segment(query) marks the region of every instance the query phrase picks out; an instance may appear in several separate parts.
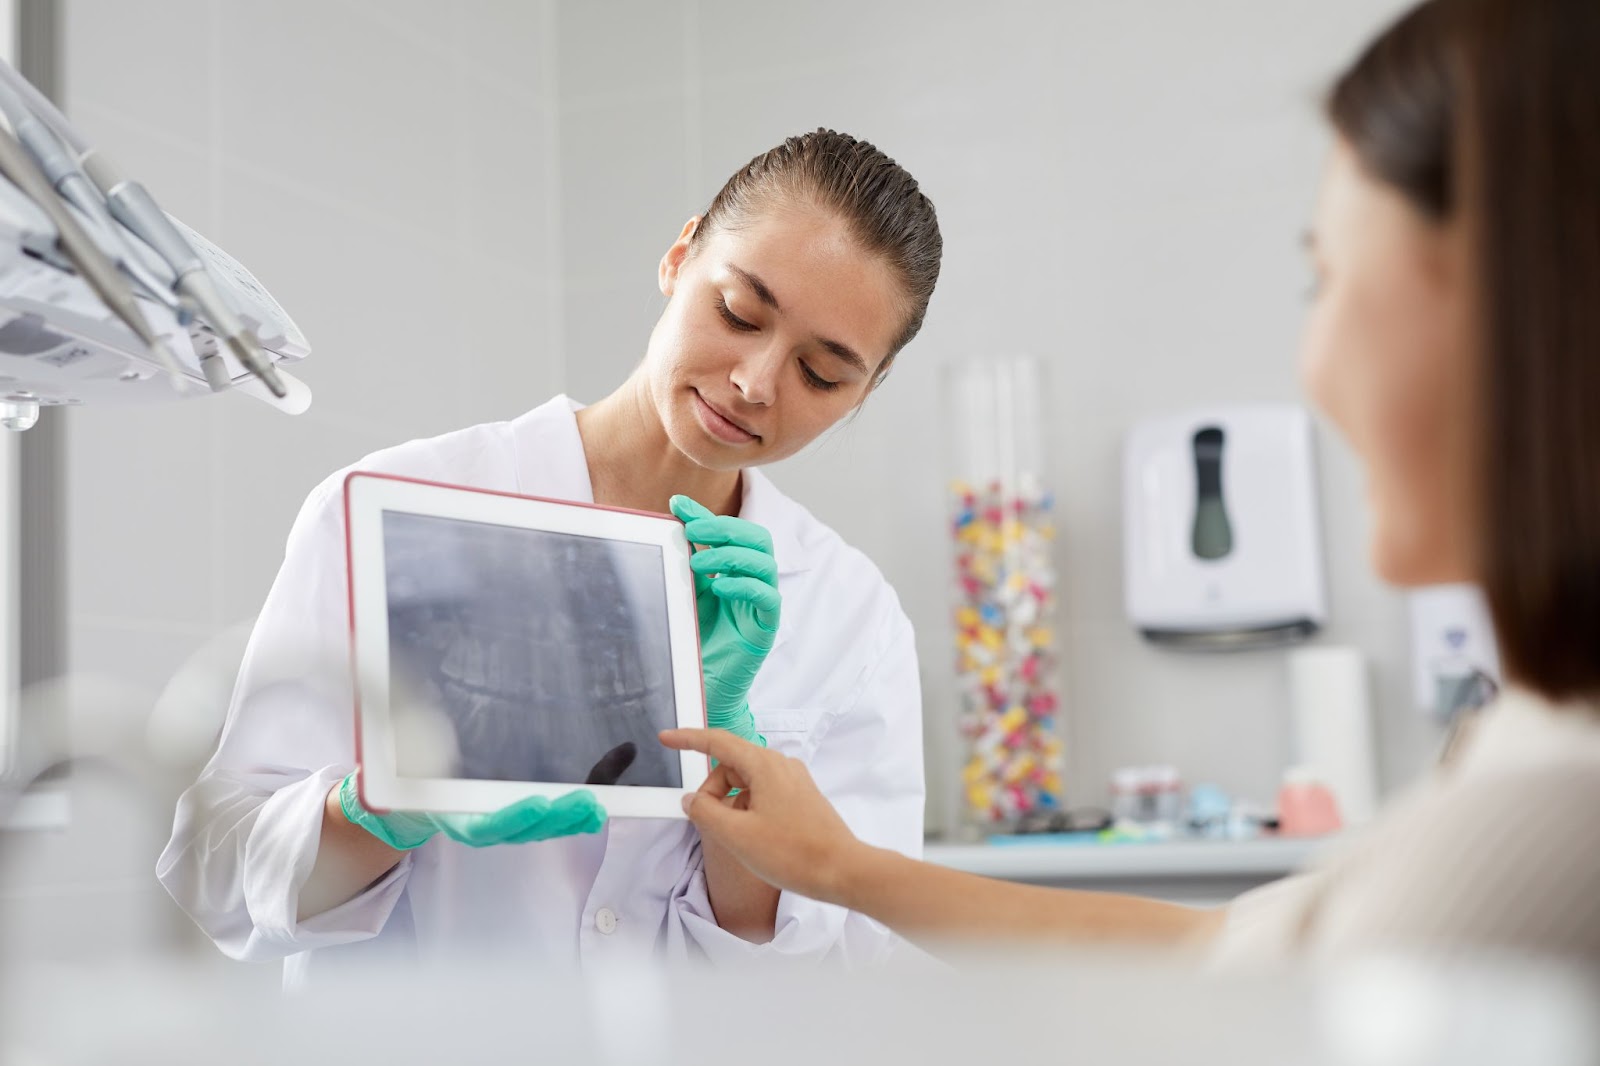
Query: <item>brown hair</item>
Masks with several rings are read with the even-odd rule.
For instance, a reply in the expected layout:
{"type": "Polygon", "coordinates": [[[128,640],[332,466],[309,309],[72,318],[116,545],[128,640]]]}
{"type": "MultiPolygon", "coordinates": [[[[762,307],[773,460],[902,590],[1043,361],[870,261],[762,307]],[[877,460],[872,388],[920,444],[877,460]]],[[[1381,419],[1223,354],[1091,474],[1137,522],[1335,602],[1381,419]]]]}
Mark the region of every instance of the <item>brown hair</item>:
{"type": "Polygon", "coordinates": [[[1462,223],[1476,287],[1483,435],[1480,447],[1480,578],[1490,604],[1502,659],[1511,678],[1556,699],[1600,697],[1600,398],[1600,4],[1593,0],[1427,0],[1381,35],[1334,86],[1327,105],[1331,120],[1370,174],[1399,190],[1427,218],[1462,223]]]}
{"type": "Polygon", "coordinates": [[[919,333],[938,277],[943,243],[933,205],[909,173],[872,144],[833,130],[822,129],[786,139],[782,144],[756,157],[730,177],[703,213],[690,247],[717,228],[736,229],[761,209],[779,200],[806,202],[840,214],[864,249],[885,258],[902,282],[910,308],[906,322],[874,376],[874,385],[881,383],[897,353],[919,333]]]}

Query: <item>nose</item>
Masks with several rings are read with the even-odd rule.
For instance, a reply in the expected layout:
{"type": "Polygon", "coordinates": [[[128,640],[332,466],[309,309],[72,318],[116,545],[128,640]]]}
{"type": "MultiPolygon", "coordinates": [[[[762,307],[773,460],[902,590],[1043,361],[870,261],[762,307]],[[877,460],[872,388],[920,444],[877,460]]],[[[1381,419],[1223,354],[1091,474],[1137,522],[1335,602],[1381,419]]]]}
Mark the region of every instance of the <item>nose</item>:
{"type": "Polygon", "coordinates": [[[734,366],[730,373],[730,381],[745,401],[754,405],[771,406],[775,401],[779,375],[783,362],[783,355],[774,346],[747,355],[734,366]]]}

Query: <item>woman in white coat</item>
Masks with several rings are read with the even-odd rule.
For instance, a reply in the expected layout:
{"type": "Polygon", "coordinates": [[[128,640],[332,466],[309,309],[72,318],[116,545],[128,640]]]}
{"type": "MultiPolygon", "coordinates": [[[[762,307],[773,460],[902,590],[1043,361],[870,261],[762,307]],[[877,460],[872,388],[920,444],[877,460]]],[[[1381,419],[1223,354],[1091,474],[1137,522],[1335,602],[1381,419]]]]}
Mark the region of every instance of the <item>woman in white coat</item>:
{"type": "MultiPolygon", "coordinates": [[[[509,422],[487,424],[381,451],[352,468],[546,497],[660,512],[680,493],[731,519],[711,519],[681,500],[673,510],[742,546],[740,573],[782,603],[775,644],[738,667],[755,678],[728,728],[807,762],[823,790],[860,837],[911,856],[920,852],[923,798],[919,685],[912,630],[893,592],[871,562],[751,468],[791,456],[859,407],[919,329],[937,278],[942,247],[934,209],[910,175],[869,143],[821,129],[762,154],[730,179],[703,215],[690,219],[659,264],[659,287],[668,300],[639,367],[613,394],[586,408],[561,395],[509,422]]],[[[361,809],[350,784],[354,762],[340,470],[312,491],[290,533],[283,565],[256,623],[216,754],[179,803],[172,837],[157,865],[162,884],[228,956],[249,960],[286,959],[286,981],[295,985],[343,960],[503,956],[539,965],[692,957],[722,961],[779,955],[870,962],[889,950],[891,934],[866,918],[769,888],[682,822],[606,821],[589,795],[474,819],[379,817],[361,809]]]]}

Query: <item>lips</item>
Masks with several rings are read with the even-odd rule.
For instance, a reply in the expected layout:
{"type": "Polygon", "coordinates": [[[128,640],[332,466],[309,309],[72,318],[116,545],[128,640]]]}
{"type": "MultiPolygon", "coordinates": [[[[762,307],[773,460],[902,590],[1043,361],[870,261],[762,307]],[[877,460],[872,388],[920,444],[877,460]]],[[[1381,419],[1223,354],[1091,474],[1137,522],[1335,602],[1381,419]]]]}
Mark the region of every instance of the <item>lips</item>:
{"type": "Polygon", "coordinates": [[[695,388],[696,412],[702,424],[711,434],[728,443],[748,443],[760,440],[760,436],[710,402],[695,388]]]}

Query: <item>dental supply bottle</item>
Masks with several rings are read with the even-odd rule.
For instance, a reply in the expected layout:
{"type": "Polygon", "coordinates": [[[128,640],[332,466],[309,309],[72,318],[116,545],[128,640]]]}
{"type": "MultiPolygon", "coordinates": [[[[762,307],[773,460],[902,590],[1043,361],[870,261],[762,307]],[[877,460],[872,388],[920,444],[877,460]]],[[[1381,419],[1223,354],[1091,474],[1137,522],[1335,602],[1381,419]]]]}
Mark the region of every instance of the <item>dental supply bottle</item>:
{"type": "Polygon", "coordinates": [[[1322,836],[1338,831],[1342,824],[1337,804],[1332,792],[1308,767],[1296,766],[1286,770],[1278,797],[1279,817],[1279,832],[1285,836],[1307,837],[1322,836]]]}

